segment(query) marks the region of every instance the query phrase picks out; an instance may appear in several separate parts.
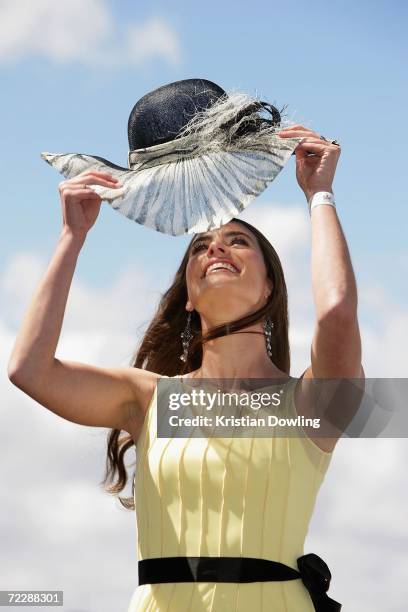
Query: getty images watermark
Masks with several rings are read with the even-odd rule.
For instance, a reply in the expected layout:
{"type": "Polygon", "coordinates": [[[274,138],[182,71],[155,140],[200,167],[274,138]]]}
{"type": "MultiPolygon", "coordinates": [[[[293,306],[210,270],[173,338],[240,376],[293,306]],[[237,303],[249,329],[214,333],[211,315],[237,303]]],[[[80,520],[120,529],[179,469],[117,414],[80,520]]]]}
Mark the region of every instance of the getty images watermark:
{"type": "Polygon", "coordinates": [[[222,391],[210,392],[202,389],[192,389],[188,392],[172,392],[169,396],[168,407],[170,411],[177,411],[177,413],[169,415],[168,422],[171,427],[195,427],[199,426],[212,427],[273,427],[282,426],[295,427],[301,425],[302,427],[309,426],[320,429],[320,417],[310,418],[303,415],[289,416],[280,416],[271,413],[260,415],[260,408],[280,407],[281,403],[283,390],[271,394],[266,392],[256,393],[221,392],[222,391]],[[200,408],[207,413],[193,416],[181,416],[180,412],[187,407],[191,413],[191,409],[200,408]],[[234,408],[234,415],[214,414],[218,408],[234,408]],[[238,409],[243,407],[250,409],[250,414],[237,414],[238,409]]]}
{"type": "Polygon", "coordinates": [[[157,408],[155,415],[158,438],[201,437],[302,437],[306,434],[310,437],[408,437],[408,412],[405,406],[408,395],[408,379],[372,378],[361,378],[302,379],[291,377],[283,379],[209,379],[165,377],[157,380],[157,408]]]}

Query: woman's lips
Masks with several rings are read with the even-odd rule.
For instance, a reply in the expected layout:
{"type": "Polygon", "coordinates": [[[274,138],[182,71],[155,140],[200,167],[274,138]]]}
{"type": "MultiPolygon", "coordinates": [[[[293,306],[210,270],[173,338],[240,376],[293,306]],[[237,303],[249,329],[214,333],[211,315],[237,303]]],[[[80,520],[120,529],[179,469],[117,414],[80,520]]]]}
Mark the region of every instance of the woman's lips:
{"type": "Polygon", "coordinates": [[[221,268],[210,271],[205,275],[207,276],[216,273],[222,272],[226,272],[232,274],[238,274],[238,272],[233,272],[230,270],[226,268],[221,268]]]}

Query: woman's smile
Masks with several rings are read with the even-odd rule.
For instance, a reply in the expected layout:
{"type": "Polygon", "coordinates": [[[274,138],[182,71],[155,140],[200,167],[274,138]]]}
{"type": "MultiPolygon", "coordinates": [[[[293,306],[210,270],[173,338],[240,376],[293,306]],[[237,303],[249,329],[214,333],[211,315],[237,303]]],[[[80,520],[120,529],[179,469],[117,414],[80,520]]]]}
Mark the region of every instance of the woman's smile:
{"type": "Polygon", "coordinates": [[[226,268],[216,268],[218,269],[211,270],[208,272],[207,272],[206,276],[210,275],[208,274],[213,274],[219,272],[228,272],[231,274],[238,274],[238,272],[230,270],[226,268]]]}

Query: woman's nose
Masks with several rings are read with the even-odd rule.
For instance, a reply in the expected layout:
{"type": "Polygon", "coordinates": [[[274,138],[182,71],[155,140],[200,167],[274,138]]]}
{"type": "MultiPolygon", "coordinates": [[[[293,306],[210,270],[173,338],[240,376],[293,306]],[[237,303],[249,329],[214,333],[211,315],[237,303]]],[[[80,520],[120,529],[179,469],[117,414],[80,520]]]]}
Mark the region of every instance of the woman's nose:
{"type": "Polygon", "coordinates": [[[215,253],[220,252],[225,253],[225,246],[221,240],[217,239],[210,241],[207,252],[209,255],[213,255],[215,253]]]}

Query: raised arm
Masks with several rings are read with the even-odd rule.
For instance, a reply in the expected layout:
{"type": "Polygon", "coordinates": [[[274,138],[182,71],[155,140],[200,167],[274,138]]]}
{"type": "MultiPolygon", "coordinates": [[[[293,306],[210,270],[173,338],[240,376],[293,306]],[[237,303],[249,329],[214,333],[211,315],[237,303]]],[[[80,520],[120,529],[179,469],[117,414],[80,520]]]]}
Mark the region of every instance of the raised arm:
{"type": "Polygon", "coordinates": [[[36,289],[17,336],[8,364],[8,374],[11,381],[28,395],[53,412],[70,421],[85,425],[122,429],[126,430],[130,421],[139,417],[152,384],[152,373],[132,367],[104,368],[76,362],[57,359],[55,356],[70,288],[78,257],[89,230],[95,222],[101,206],[101,198],[88,185],[92,184],[116,186],[116,179],[101,173],[87,173],[59,184],[63,217],[63,226],[54,255],[43,278],[36,289]]]}
{"type": "MultiPolygon", "coordinates": [[[[311,210],[312,241],[311,250],[312,285],[316,311],[315,329],[311,349],[311,365],[306,372],[305,377],[326,378],[359,378],[364,376],[361,360],[361,342],[357,314],[357,287],[348,248],[336,209],[329,205],[318,205],[311,210]]],[[[321,139],[319,135],[311,130],[300,125],[290,127],[279,134],[283,137],[307,137],[296,149],[296,172],[298,182],[308,201],[316,193],[320,191],[332,192],[332,183],[340,152],[339,147],[321,139]]]]}
{"type": "MultiPolygon", "coordinates": [[[[315,326],[311,348],[311,364],[304,372],[304,378],[338,379],[365,379],[361,361],[362,346],[357,315],[357,287],[346,240],[335,208],[330,205],[319,205],[310,210],[312,230],[311,261],[313,294],[316,308],[315,326]]],[[[338,146],[321,140],[320,136],[311,130],[298,125],[279,133],[283,137],[307,137],[296,149],[296,174],[298,182],[308,201],[318,191],[332,192],[332,184],[340,150],[338,146]]],[[[364,391],[364,382],[358,384],[361,391],[344,396],[340,407],[331,399],[327,413],[323,416],[325,437],[313,437],[313,442],[326,452],[331,452],[345,428],[358,410],[364,391]],[[341,410],[341,427],[335,427],[337,410],[341,410]]],[[[313,414],[316,402],[311,387],[302,382],[295,396],[297,413],[306,416],[313,414]]],[[[324,406],[323,396],[329,399],[333,389],[330,384],[321,390],[319,398],[324,406]]]]}

